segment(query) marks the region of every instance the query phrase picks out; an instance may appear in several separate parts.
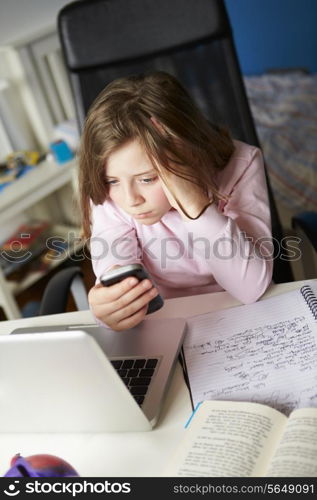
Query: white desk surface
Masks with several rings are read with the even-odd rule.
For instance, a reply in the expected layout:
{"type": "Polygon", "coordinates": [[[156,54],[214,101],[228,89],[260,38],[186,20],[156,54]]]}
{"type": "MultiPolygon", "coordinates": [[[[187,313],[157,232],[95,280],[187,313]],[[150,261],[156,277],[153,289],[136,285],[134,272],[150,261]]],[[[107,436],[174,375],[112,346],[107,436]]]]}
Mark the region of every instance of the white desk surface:
{"type": "MultiPolygon", "coordinates": [[[[10,468],[10,459],[17,453],[26,456],[42,453],[46,453],[56,455],[68,461],[78,472],[81,476],[90,477],[112,477],[161,476],[165,463],[180,441],[184,432],[184,426],[192,412],[188,391],[184,382],[181,369],[178,365],[166,398],[159,421],[156,428],[150,432],[111,434],[0,434],[0,477],[10,468]]],[[[163,308],[155,313],[150,317],[186,317],[211,311],[239,305],[238,301],[234,299],[226,292],[208,294],[167,300],[163,308]]],[[[43,325],[88,323],[93,321],[90,311],[81,311],[72,313],[15,320],[0,323],[0,334],[7,334],[17,327],[43,325]]],[[[300,287],[305,282],[300,281],[279,285],[272,285],[262,299],[300,287]]]]}

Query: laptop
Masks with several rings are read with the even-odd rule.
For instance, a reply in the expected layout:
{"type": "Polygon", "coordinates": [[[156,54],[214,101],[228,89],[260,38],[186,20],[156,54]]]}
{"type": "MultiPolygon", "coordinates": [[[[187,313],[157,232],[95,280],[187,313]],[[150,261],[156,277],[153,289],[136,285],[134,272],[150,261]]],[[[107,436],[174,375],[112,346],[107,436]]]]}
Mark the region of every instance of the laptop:
{"type": "Polygon", "coordinates": [[[15,330],[9,335],[0,336],[0,432],[56,432],[61,433],[68,432],[112,432],[149,431],[156,425],[164,397],[180,352],[186,329],[186,323],[183,318],[167,319],[146,319],[136,327],[122,332],[118,332],[96,325],[85,326],[81,325],[26,328],[15,330]]]}

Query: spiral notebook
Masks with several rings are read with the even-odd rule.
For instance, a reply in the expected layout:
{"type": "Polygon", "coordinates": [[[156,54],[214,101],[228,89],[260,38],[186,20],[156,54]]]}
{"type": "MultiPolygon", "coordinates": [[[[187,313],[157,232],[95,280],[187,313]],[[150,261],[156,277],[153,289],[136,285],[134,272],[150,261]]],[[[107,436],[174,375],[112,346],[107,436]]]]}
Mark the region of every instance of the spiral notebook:
{"type": "Polygon", "coordinates": [[[304,285],[299,289],[254,303],[192,317],[187,319],[188,329],[184,344],[184,358],[187,369],[193,406],[204,400],[250,401],[266,404],[288,415],[296,407],[317,407],[317,280],[304,285]]]}

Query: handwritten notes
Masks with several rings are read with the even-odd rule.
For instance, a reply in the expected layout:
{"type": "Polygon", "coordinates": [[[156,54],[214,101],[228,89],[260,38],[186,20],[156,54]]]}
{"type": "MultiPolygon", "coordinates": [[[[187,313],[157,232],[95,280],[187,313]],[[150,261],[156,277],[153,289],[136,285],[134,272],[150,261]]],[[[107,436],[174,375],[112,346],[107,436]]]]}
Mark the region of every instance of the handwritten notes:
{"type": "Polygon", "coordinates": [[[194,405],[205,399],[259,402],[273,407],[287,415],[296,407],[317,406],[317,325],[299,290],[291,292],[249,305],[238,307],[194,317],[188,320],[188,333],[185,340],[184,350],[194,405]]]}

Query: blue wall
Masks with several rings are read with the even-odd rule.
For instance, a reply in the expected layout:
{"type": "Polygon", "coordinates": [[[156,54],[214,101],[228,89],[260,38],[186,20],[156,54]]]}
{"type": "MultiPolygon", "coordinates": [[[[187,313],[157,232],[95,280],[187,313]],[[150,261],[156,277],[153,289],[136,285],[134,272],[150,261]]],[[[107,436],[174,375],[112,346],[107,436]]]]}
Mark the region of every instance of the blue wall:
{"type": "Polygon", "coordinates": [[[272,67],[305,67],[312,72],[317,72],[317,0],[225,0],[231,23],[242,72],[247,75],[259,74],[272,67]]]}

